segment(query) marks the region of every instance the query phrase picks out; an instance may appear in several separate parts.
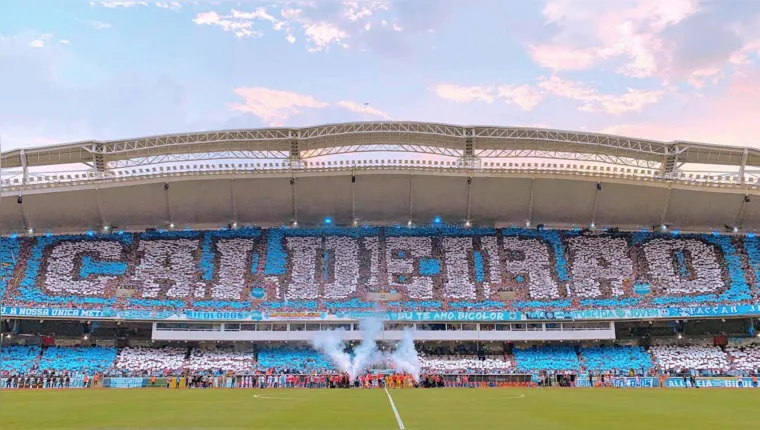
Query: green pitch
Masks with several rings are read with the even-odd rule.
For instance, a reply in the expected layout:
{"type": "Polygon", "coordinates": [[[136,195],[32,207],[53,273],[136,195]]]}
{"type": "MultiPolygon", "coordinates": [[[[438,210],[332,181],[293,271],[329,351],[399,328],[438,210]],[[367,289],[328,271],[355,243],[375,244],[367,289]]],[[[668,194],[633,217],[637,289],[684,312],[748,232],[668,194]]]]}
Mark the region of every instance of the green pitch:
{"type": "MultiPolygon", "coordinates": [[[[166,429],[347,430],[394,430],[400,428],[385,390],[259,390],[248,389],[196,390],[104,390],[68,390],[10,391],[0,392],[0,428],[4,430],[21,429],[120,429],[166,429]]],[[[389,391],[402,422],[407,430],[520,429],[537,430],[648,429],[759,429],[760,390],[708,389],[451,389],[423,390],[405,389],[389,391]]]]}

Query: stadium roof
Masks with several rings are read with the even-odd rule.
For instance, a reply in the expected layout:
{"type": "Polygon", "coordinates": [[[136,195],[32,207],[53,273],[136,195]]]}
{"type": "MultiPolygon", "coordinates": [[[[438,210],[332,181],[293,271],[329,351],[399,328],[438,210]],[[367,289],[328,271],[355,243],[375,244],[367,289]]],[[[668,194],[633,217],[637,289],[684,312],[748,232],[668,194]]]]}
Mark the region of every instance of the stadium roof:
{"type": "Polygon", "coordinates": [[[326,125],[302,128],[274,128],[186,133],[107,141],[89,141],[15,150],[2,153],[2,164],[5,168],[43,166],[77,163],[92,163],[94,167],[105,169],[110,165],[117,167],[137,158],[141,164],[171,161],[186,161],[185,154],[229,154],[225,158],[269,159],[294,157],[296,151],[302,159],[353,152],[382,151],[414,152],[456,157],[470,155],[486,158],[527,157],[607,162],[632,167],[649,167],[672,160],[676,164],[690,163],[715,165],[760,167],[760,149],[733,147],[681,141],[664,142],[593,133],[515,127],[467,126],[413,122],[365,122],[326,125]]]}
{"type": "Polygon", "coordinates": [[[3,179],[0,206],[0,231],[82,231],[107,225],[135,229],[157,226],[219,226],[234,222],[277,226],[296,220],[304,224],[318,224],[328,215],[337,224],[349,224],[353,221],[382,223],[427,223],[437,215],[452,223],[578,225],[638,228],[667,224],[687,231],[739,226],[747,230],[760,228],[760,195],[754,168],[760,167],[760,150],[687,142],[662,142],[599,134],[512,127],[461,126],[411,122],[374,122],[337,124],[303,128],[278,128],[191,133],[111,141],[92,141],[10,151],[2,154],[3,179]],[[378,152],[367,159],[335,160],[326,155],[378,152]],[[77,171],[64,170],[74,164],[85,167],[77,171]]]}

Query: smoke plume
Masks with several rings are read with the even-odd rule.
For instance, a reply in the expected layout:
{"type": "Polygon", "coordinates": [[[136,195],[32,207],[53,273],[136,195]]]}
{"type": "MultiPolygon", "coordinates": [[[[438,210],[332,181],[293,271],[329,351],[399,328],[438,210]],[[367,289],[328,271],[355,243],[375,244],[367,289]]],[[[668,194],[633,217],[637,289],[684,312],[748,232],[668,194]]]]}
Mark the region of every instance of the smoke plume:
{"type": "Polygon", "coordinates": [[[351,381],[355,381],[364,371],[374,365],[384,361],[392,363],[397,370],[411,375],[415,381],[419,381],[420,375],[420,361],[414,345],[414,331],[409,329],[404,330],[403,338],[397,345],[395,350],[390,354],[381,352],[378,347],[376,339],[381,335],[383,328],[382,321],[373,319],[361,320],[359,325],[362,339],[360,344],[355,348],[353,357],[344,351],[346,346],[342,336],[345,330],[341,329],[321,332],[316,335],[312,343],[315,349],[328,356],[341,372],[348,373],[351,381]]]}
{"type": "Polygon", "coordinates": [[[415,381],[419,381],[421,368],[419,357],[414,345],[414,331],[410,329],[405,329],[404,334],[395,351],[391,354],[390,358],[397,369],[402,371],[411,375],[415,381]]]}

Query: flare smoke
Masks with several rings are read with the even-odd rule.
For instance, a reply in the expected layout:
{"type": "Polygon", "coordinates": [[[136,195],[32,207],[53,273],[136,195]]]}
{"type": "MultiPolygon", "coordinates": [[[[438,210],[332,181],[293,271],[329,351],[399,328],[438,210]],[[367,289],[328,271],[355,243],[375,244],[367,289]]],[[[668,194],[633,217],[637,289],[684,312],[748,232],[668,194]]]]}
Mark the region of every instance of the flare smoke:
{"type": "Polygon", "coordinates": [[[414,345],[414,330],[405,329],[402,340],[397,344],[396,350],[389,354],[379,351],[376,340],[383,331],[383,323],[378,320],[371,319],[360,321],[360,326],[362,341],[354,351],[354,358],[344,351],[346,345],[343,338],[344,329],[320,332],[314,339],[312,343],[316,349],[329,357],[341,372],[348,373],[352,382],[367,369],[373,365],[386,361],[392,363],[397,370],[411,375],[415,381],[419,381],[420,373],[420,361],[414,345]]]}

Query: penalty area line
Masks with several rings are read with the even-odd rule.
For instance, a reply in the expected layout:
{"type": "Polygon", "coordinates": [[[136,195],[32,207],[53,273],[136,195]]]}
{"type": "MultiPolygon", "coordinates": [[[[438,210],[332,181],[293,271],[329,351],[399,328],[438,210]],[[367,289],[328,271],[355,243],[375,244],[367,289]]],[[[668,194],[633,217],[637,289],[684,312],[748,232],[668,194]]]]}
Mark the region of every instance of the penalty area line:
{"type": "Polygon", "coordinates": [[[384,388],[390,403],[392,409],[398,424],[399,428],[399,430],[405,430],[405,427],[397,409],[392,398],[390,392],[386,389],[388,388],[384,388]]]}

